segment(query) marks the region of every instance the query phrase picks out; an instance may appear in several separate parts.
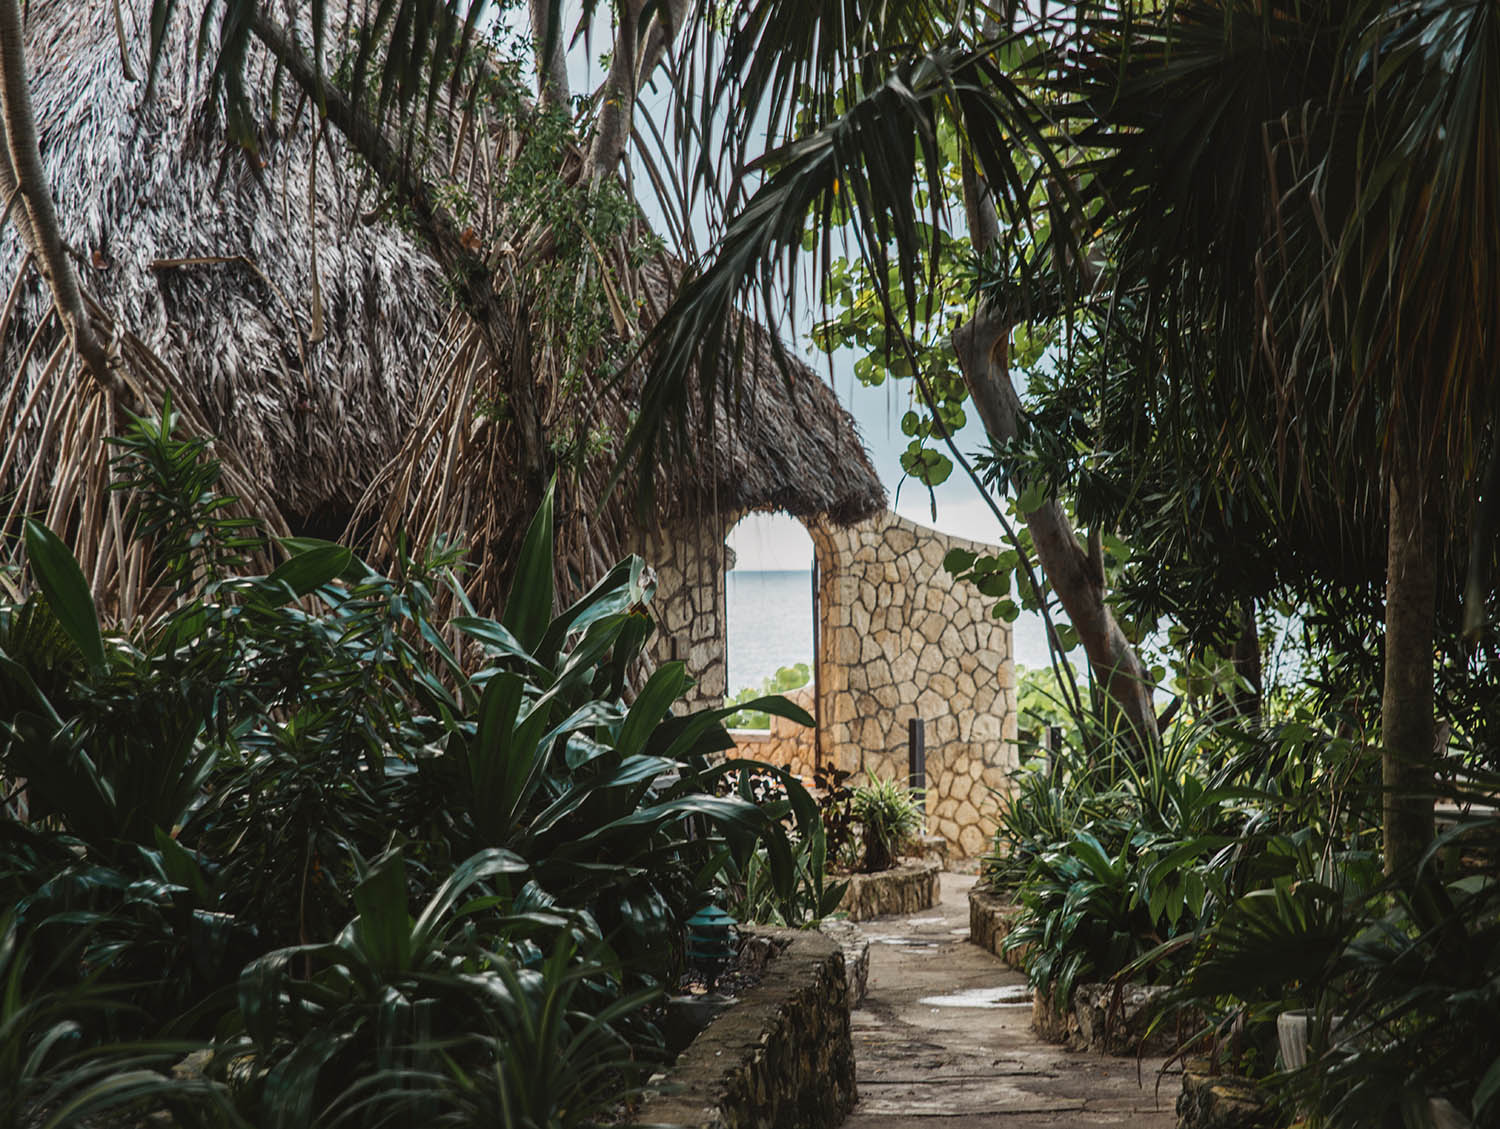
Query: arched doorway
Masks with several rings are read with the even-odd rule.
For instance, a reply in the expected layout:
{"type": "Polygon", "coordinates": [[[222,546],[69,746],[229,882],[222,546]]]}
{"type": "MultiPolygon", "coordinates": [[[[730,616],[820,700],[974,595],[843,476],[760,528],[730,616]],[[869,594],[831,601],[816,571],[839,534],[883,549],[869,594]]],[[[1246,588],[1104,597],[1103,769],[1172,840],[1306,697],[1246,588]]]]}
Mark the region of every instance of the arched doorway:
{"type": "MultiPolygon", "coordinates": [[[[800,522],[783,514],[751,513],[735,524],[727,539],[729,565],[725,581],[729,702],[743,701],[769,693],[784,694],[816,718],[818,710],[818,642],[819,638],[818,573],[813,540],[800,522]]],[[[742,753],[785,766],[808,780],[817,772],[817,729],[746,710],[730,719],[742,753]]]]}

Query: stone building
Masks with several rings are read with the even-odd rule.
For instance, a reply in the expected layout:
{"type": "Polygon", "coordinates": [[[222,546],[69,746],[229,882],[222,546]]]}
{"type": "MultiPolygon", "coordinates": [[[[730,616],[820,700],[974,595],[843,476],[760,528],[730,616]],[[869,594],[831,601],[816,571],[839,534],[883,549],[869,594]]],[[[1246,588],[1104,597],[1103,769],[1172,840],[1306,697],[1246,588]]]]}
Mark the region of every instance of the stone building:
{"type": "MultiPolygon", "coordinates": [[[[975,857],[984,852],[994,825],[996,794],[1006,790],[1015,762],[1015,692],[1010,625],[990,616],[989,602],[971,587],[956,585],[941,566],[948,550],[995,551],[993,547],[951,537],[884,510],[854,523],[804,518],[813,542],[818,571],[814,686],[792,696],[817,718],[812,730],[776,718],[766,734],[737,733],[743,754],[782,765],[809,779],[820,767],[837,767],[862,779],[907,777],[910,722],[920,720],[925,738],[928,830],[945,838],[956,856],[975,857]]],[[[654,544],[660,581],[657,603],[663,626],[658,656],[682,658],[701,680],[700,699],[705,704],[723,699],[726,648],[723,537],[660,539],[654,544]]]]}

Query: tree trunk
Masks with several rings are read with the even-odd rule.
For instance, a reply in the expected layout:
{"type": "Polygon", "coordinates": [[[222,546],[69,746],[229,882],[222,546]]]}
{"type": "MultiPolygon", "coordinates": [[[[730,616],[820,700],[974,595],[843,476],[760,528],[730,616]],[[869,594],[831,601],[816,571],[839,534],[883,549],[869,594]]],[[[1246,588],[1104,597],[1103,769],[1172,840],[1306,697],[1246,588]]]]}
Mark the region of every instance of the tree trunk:
{"type": "Polygon", "coordinates": [[[1434,701],[1433,684],[1434,621],[1436,612],[1435,525],[1427,487],[1428,475],[1418,448],[1420,442],[1399,425],[1392,432],[1393,454],[1390,473],[1385,638],[1385,665],[1381,717],[1384,850],[1386,873],[1396,873],[1416,864],[1434,835],[1433,800],[1434,701]]]}
{"type": "Polygon", "coordinates": [[[17,226],[52,293],[54,305],[68,338],[94,380],[103,388],[115,383],[107,362],[107,354],[86,313],[78,281],[66,248],[44,171],[26,76],[23,21],[19,0],[0,0],[0,113],[3,119],[6,160],[0,162],[0,191],[4,191],[4,208],[24,207],[24,218],[16,216],[17,226]]]}
{"type": "MultiPolygon", "coordinates": [[[[1160,741],[1148,673],[1107,605],[1104,576],[1078,539],[1061,504],[1050,498],[1025,518],[1046,580],[1057,594],[1085,650],[1092,673],[1127,722],[1137,747],[1148,747],[1160,741]]],[[[1016,436],[1019,401],[1009,379],[1007,350],[1008,320],[983,310],[954,334],[954,342],[966,384],[990,439],[998,443],[1016,436]]]]}
{"type": "MultiPolygon", "coordinates": [[[[1092,673],[1126,721],[1138,748],[1154,747],[1160,740],[1149,675],[1107,605],[1104,574],[1101,568],[1081,546],[1064,509],[1051,498],[1025,518],[1046,580],[1057,594],[1086,652],[1092,673]]],[[[1008,340],[1014,319],[990,304],[982,304],[975,316],[955,331],[952,338],[964,380],[990,440],[1003,443],[1017,436],[1020,405],[1008,369],[1008,340]]],[[[966,209],[974,248],[982,253],[998,241],[998,220],[987,184],[966,156],[962,168],[966,209]]]]}
{"type": "Polygon", "coordinates": [[[561,14],[561,4],[554,6],[552,0],[530,0],[529,9],[533,46],[535,50],[539,101],[544,110],[567,110],[569,88],[566,64],[566,45],[562,27],[552,28],[551,23],[553,13],[561,14]]]}

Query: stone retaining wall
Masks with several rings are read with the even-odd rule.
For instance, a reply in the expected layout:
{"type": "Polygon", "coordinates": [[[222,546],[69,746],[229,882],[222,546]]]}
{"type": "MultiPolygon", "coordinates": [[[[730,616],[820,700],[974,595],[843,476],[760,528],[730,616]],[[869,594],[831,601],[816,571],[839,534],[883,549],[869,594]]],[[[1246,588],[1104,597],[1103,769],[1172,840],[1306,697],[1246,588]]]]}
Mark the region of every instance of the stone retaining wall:
{"type": "Polygon", "coordinates": [[[839,908],[848,911],[849,920],[857,922],[880,916],[911,913],[931,908],[939,902],[941,865],[936,860],[906,861],[888,871],[853,875],[839,908]]]}
{"type": "Polygon", "coordinates": [[[769,966],[760,984],[744,993],[739,1003],[710,1024],[683,1053],[635,1114],[633,1124],[643,1126],[679,1125],[691,1129],[831,1129],[841,1123],[857,1099],[844,955],[838,942],[816,931],[756,929],[752,932],[786,942],[783,951],[769,966]]]}
{"type": "Polygon", "coordinates": [[[1024,972],[1026,948],[1007,954],[1004,949],[1004,942],[1011,931],[1020,912],[1020,907],[1006,897],[976,885],[969,891],[970,917],[970,941],[1000,958],[1013,969],[1024,972]]]}

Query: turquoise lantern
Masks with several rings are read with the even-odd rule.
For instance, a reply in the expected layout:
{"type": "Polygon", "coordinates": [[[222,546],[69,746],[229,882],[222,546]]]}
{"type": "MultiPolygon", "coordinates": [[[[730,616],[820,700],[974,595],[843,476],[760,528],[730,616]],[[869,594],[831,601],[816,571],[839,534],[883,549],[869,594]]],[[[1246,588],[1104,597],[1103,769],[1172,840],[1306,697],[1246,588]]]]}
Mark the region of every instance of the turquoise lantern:
{"type": "Polygon", "coordinates": [[[728,967],[736,954],[736,919],[717,906],[710,904],[691,917],[687,923],[687,962],[689,969],[702,975],[711,986],[728,967]]]}

